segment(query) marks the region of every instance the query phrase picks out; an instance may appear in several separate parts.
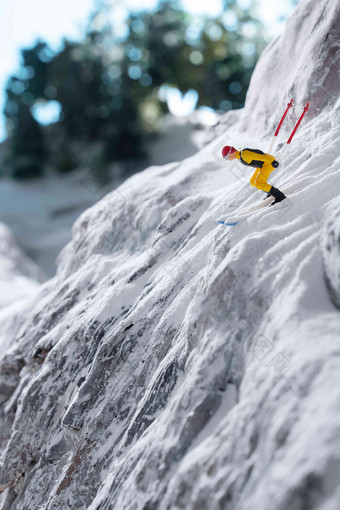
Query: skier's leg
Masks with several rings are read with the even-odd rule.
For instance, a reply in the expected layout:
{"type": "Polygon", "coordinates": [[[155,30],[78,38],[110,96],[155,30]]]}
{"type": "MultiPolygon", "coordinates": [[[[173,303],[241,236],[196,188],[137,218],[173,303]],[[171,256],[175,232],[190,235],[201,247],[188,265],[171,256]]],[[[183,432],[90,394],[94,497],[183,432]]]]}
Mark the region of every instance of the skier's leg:
{"type": "MultiPolygon", "coordinates": [[[[275,198],[275,200],[272,205],[277,203],[285,199],[287,197],[281,191],[273,186],[269,185],[267,182],[267,180],[269,177],[274,168],[270,165],[265,165],[270,167],[264,172],[263,177],[266,178],[266,182],[265,181],[266,190],[262,184],[262,188],[265,192],[266,191],[275,198]],[[269,187],[269,191],[268,189],[267,187],[269,187]]],[[[262,177],[261,175],[259,179],[262,177]]]]}
{"type": "Polygon", "coordinates": [[[266,164],[264,164],[262,168],[258,169],[259,170],[256,176],[255,175],[251,178],[255,177],[253,185],[258,189],[268,193],[271,189],[271,185],[267,183],[267,181],[271,173],[274,169],[272,165],[266,164]]]}
{"type": "Polygon", "coordinates": [[[267,193],[269,193],[271,189],[271,185],[266,182],[266,179],[260,176],[259,177],[256,182],[256,188],[263,191],[267,193]]]}
{"type": "Polygon", "coordinates": [[[256,181],[261,169],[259,168],[258,167],[252,176],[250,180],[250,184],[254,187],[257,187],[255,183],[256,183],[256,181]]]}
{"type": "Polygon", "coordinates": [[[282,192],[276,188],[270,185],[267,181],[270,175],[274,169],[271,164],[265,164],[262,168],[257,170],[254,174],[251,179],[251,184],[258,189],[263,191],[269,194],[275,198],[275,201],[272,203],[278,203],[286,198],[282,192]]]}

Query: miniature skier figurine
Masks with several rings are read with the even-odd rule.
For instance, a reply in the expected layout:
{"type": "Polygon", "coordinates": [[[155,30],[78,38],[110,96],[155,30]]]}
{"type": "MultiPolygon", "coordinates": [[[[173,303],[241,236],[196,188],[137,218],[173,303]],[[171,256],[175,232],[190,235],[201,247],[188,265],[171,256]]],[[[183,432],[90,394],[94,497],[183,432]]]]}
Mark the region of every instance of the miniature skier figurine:
{"type": "Polygon", "coordinates": [[[250,180],[250,184],[254,187],[267,193],[267,197],[272,196],[275,198],[274,202],[270,205],[273,205],[285,199],[286,197],[280,190],[270,185],[267,181],[272,171],[279,166],[279,164],[275,157],[260,150],[246,148],[239,151],[231,146],[223,146],[222,153],[223,158],[231,161],[236,158],[244,165],[250,167],[255,167],[256,169],[250,180]]]}

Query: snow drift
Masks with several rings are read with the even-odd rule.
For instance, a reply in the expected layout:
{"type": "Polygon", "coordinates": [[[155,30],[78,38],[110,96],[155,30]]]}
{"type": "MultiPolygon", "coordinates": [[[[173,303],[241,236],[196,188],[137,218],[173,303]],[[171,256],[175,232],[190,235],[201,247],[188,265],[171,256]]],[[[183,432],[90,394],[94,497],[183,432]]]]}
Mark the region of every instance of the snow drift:
{"type": "MultiPolygon", "coordinates": [[[[24,309],[11,311],[2,322],[0,341],[11,345],[3,352],[0,368],[1,472],[2,510],[36,509],[143,510],[193,509],[334,510],[339,508],[340,442],[339,338],[340,316],[330,297],[328,282],[338,270],[337,245],[327,243],[328,232],[338,232],[338,216],[329,216],[340,190],[339,117],[339,97],[333,105],[327,102],[304,122],[284,160],[270,181],[288,195],[290,200],[269,209],[249,184],[250,173],[239,165],[228,166],[218,155],[227,138],[235,145],[266,148],[268,142],[241,130],[242,120],[205,147],[198,154],[179,163],[150,168],[134,176],[86,212],[75,222],[72,242],[61,252],[57,276],[42,286],[39,295],[28,301],[24,309]],[[237,214],[244,208],[253,212],[233,230],[215,224],[218,217],[237,214]]],[[[310,35],[321,7],[329,14],[318,24],[319,45],[309,44],[305,54],[312,66],[317,54],[326,54],[333,39],[327,36],[329,26],[336,26],[337,2],[302,2],[295,15],[304,20],[303,30],[310,35]]],[[[294,86],[298,102],[304,97],[298,66],[290,65],[284,55],[287,34],[274,44],[280,49],[280,62],[294,86]]],[[[270,74],[274,56],[268,50],[258,64],[270,74]]],[[[269,101],[274,92],[266,73],[260,91],[269,101]]],[[[298,38],[301,24],[292,19],[287,28],[298,38]]],[[[284,109],[287,93],[281,86],[276,99],[284,109]]],[[[260,93],[254,77],[247,101],[260,93]]],[[[258,124],[253,119],[249,126],[253,133],[258,124]]],[[[220,125],[229,126],[232,113],[220,125]]]]}
{"type": "Polygon", "coordinates": [[[18,246],[14,237],[8,228],[4,224],[0,223],[0,309],[21,298],[30,294],[39,287],[39,282],[41,279],[41,274],[38,268],[21,250],[18,246]]]}

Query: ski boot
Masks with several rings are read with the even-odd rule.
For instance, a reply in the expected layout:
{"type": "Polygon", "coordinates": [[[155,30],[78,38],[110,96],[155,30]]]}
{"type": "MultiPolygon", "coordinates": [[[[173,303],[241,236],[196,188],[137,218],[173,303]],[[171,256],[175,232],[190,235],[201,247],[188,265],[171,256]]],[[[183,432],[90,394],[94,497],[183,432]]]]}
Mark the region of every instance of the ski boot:
{"type": "Polygon", "coordinates": [[[283,201],[286,197],[283,192],[282,192],[278,189],[272,186],[269,192],[269,194],[275,198],[274,202],[273,202],[269,205],[272,206],[278,203],[279,202],[283,201]]]}

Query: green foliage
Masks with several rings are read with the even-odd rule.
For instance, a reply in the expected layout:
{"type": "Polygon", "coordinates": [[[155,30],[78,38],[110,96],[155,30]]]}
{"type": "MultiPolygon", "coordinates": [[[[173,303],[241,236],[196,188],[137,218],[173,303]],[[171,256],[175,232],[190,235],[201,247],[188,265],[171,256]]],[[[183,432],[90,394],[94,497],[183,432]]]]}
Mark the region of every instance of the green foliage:
{"type": "Polygon", "coordinates": [[[12,173],[12,177],[23,179],[39,177],[43,174],[44,148],[42,133],[41,128],[32,116],[27,106],[19,104],[18,117],[18,125],[13,134],[11,141],[11,149],[13,156],[12,173]]]}
{"type": "Polygon", "coordinates": [[[221,111],[242,107],[253,68],[264,43],[259,22],[253,19],[250,12],[240,9],[235,1],[228,1],[224,14],[216,19],[192,17],[182,9],[178,1],[162,0],[154,12],[130,13],[127,20],[127,32],[124,37],[118,36],[107,20],[114,19],[115,6],[111,14],[103,4],[91,17],[84,41],[77,43],[66,41],[59,53],[53,53],[44,42],[38,42],[33,48],[22,50],[22,68],[19,75],[11,77],[7,86],[7,101],[5,109],[11,141],[11,174],[16,177],[40,176],[47,163],[64,173],[82,164],[89,166],[94,171],[111,161],[126,161],[145,157],[144,142],[157,128],[157,120],[168,111],[167,104],[158,92],[165,85],[175,87],[183,92],[193,89],[198,92],[198,105],[205,105],[221,111]],[[56,100],[61,106],[61,119],[50,128],[42,128],[31,115],[35,104],[56,100]]]}
{"type": "Polygon", "coordinates": [[[46,82],[47,70],[47,56],[51,53],[46,44],[42,43],[38,43],[32,50],[22,50],[23,62],[20,77],[11,77],[7,86],[7,100],[4,112],[8,120],[8,126],[10,137],[10,152],[6,166],[10,166],[10,174],[15,178],[26,179],[36,177],[40,177],[43,173],[44,162],[46,155],[44,144],[44,139],[41,127],[32,115],[30,108],[34,104],[34,99],[40,97],[42,92],[42,88],[46,82]]]}

